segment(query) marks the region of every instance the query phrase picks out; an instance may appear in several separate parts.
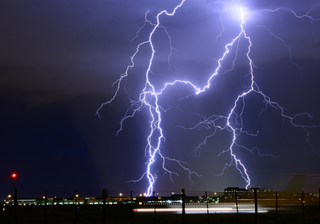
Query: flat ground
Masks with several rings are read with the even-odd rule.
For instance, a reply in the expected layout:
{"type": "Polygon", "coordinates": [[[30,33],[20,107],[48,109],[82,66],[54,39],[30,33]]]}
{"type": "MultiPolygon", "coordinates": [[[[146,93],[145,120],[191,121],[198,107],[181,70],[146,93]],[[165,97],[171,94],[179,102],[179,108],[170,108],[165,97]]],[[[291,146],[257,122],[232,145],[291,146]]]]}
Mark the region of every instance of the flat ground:
{"type": "MultiPolygon", "coordinates": [[[[107,205],[104,213],[101,205],[82,205],[77,208],[73,205],[62,205],[64,206],[54,207],[47,206],[47,210],[46,212],[44,206],[19,206],[17,214],[17,223],[22,224],[45,224],[43,223],[52,224],[60,223],[63,224],[83,224],[87,223],[94,224],[96,223],[103,224],[105,215],[106,224],[133,223],[145,224],[143,223],[171,224],[182,223],[182,214],[162,213],[131,213],[131,205],[107,205]]],[[[286,223],[291,224],[299,223],[309,224],[320,223],[320,211],[318,206],[310,206],[305,208],[304,212],[294,209],[287,210],[284,212],[279,212],[277,217],[275,212],[258,214],[258,223],[261,224],[277,223],[286,224],[286,223]]],[[[237,218],[237,214],[210,214],[209,216],[206,214],[185,214],[185,224],[203,223],[201,224],[212,223],[230,223],[235,224],[239,223],[252,224],[256,223],[255,214],[251,214],[240,214],[237,218]]],[[[5,211],[0,211],[0,223],[10,224],[14,224],[14,213],[12,209],[14,207],[7,207],[5,211]]]]}

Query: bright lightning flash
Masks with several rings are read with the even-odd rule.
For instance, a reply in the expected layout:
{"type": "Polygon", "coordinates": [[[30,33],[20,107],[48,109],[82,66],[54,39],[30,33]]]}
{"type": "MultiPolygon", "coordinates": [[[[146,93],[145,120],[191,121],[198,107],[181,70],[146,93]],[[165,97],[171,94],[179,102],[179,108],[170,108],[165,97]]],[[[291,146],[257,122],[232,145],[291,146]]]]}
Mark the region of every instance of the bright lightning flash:
{"type": "MultiPolygon", "coordinates": [[[[144,20],[154,27],[149,35],[148,39],[137,45],[136,50],[131,58],[131,64],[127,66],[126,70],[115,83],[117,87],[113,97],[108,101],[102,104],[97,111],[97,116],[100,109],[104,106],[114,101],[121,87],[122,82],[129,74],[129,70],[135,66],[134,60],[143,45],[148,45],[151,50],[151,54],[145,74],[145,83],[137,101],[131,100],[131,106],[126,112],[120,123],[120,128],[118,132],[122,130],[123,124],[126,119],[130,118],[143,109],[148,110],[150,115],[149,132],[145,149],[145,155],[147,159],[146,170],[137,181],[147,177],[149,184],[146,195],[151,196],[153,192],[155,183],[157,177],[152,168],[156,160],[157,155],[161,157],[163,170],[169,174],[171,181],[174,174],[178,176],[178,173],[170,170],[166,167],[166,162],[171,161],[175,162],[182,168],[188,172],[190,181],[192,182],[191,175],[202,176],[186,167],[185,162],[171,158],[165,156],[161,149],[161,144],[165,139],[161,125],[162,121],[162,113],[165,112],[159,103],[159,99],[169,86],[173,86],[179,83],[194,88],[194,95],[199,95],[209,89],[214,78],[220,71],[222,64],[231,50],[235,45],[238,49],[240,39],[244,39],[248,45],[246,55],[250,78],[250,85],[245,92],[243,92],[237,96],[228,114],[224,115],[213,115],[191,128],[182,128],[189,129],[193,129],[210,123],[214,125],[215,132],[204,139],[194,151],[195,152],[201,149],[202,145],[206,144],[207,139],[213,136],[217,130],[228,130],[232,135],[232,140],[228,148],[219,153],[229,153],[230,157],[230,161],[225,164],[220,175],[222,175],[224,171],[227,167],[234,166],[239,172],[241,176],[246,183],[246,189],[252,184],[247,170],[245,166],[237,156],[234,151],[234,147],[241,147],[251,152],[258,148],[250,149],[237,143],[237,137],[241,134],[246,134],[251,136],[255,136],[259,133],[249,133],[243,130],[242,120],[242,116],[245,106],[245,97],[251,94],[257,94],[261,96],[266,106],[265,109],[269,106],[280,110],[282,118],[289,120],[294,127],[301,128],[306,132],[307,138],[306,140],[310,146],[308,129],[320,126],[310,126],[297,124],[293,121],[298,117],[304,115],[311,117],[309,114],[305,113],[298,114],[292,117],[285,114],[284,108],[262,92],[255,81],[253,61],[250,55],[252,44],[251,40],[245,30],[246,21],[250,18],[250,11],[245,7],[240,6],[229,8],[224,11],[231,10],[239,24],[240,31],[229,43],[225,45],[225,50],[218,62],[218,66],[215,68],[214,73],[209,76],[205,85],[200,87],[187,80],[177,80],[165,83],[161,89],[157,90],[154,85],[149,79],[152,74],[151,70],[156,52],[155,51],[153,40],[154,33],[159,29],[164,29],[170,40],[171,39],[165,28],[160,25],[160,17],[165,16],[174,16],[177,10],[183,5],[186,0],[182,0],[180,4],[170,13],[164,10],[157,14],[155,24],[151,23],[147,18],[147,13],[144,20]],[[224,120],[224,126],[216,125],[216,120],[224,120]],[[240,109],[241,113],[235,112],[240,109]]],[[[171,50],[168,59],[171,55],[172,49],[170,41],[170,46],[171,50]]],[[[271,12],[275,12],[281,9],[277,9],[271,12]]],[[[267,154],[263,156],[268,156],[271,154],[267,154]]],[[[223,32],[218,35],[221,36],[223,32]]],[[[229,70],[232,70],[234,66],[229,70]]]]}

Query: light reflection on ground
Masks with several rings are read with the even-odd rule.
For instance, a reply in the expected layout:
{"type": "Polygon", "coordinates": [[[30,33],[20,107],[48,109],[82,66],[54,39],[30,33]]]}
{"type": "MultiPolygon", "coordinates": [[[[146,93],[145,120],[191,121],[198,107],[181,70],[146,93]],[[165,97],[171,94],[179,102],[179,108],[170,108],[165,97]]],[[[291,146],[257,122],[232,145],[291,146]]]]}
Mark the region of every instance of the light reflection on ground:
{"type": "MultiPolygon", "coordinates": [[[[237,209],[235,205],[233,204],[226,204],[222,205],[213,205],[208,206],[208,208],[205,206],[190,205],[186,205],[185,212],[187,214],[205,214],[209,212],[210,213],[237,213],[237,209]]],[[[145,212],[143,213],[154,212],[172,213],[181,214],[182,212],[182,206],[168,206],[166,207],[160,207],[150,208],[152,207],[144,208],[140,208],[134,209],[134,212],[145,212]]],[[[239,206],[238,211],[240,213],[254,213],[255,209],[254,205],[250,204],[246,205],[243,205],[239,206]]],[[[270,212],[268,211],[273,209],[271,208],[259,208],[257,213],[265,213],[270,212]]]]}

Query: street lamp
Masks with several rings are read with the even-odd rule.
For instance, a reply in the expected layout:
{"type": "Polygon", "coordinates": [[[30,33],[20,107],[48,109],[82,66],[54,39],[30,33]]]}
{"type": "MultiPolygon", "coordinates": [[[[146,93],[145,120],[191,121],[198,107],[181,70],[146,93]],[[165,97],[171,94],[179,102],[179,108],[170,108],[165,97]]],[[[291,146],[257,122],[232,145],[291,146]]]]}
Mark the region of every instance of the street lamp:
{"type": "Polygon", "coordinates": [[[79,196],[76,191],[75,198],[75,204],[79,204],[78,199],[79,196]]]}
{"type": "Polygon", "coordinates": [[[12,203],[11,197],[12,197],[9,193],[8,197],[8,201],[7,204],[11,205],[12,203]]]}

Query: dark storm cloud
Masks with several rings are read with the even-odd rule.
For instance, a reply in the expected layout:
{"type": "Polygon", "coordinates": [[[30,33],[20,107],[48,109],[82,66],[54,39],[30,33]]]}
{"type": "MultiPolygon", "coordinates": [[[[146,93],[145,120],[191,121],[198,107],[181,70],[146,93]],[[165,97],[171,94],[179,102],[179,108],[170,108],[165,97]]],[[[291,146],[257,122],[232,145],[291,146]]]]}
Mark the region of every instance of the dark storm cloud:
{"type": "MultiPolygon", "coordinates": [[[[71,97],[75,94],[89,94],[86,90],[89,86],[91,93],[106,86],[110,86],[120,73],[117,69],[117,64],[122,67],[129,62],[130,56],[125,53],[130,47],[118,45],[121,43],[129,43],[136,30],[132,19],[137,12],[126,7],[121,11],[121,3],[115,1],[111,2],[105,2],[101,1],[91,2],[84,1],[75,3],[71,1],[33,1],[27,2],[12,1],[2,2],[1,13],[2,22],[1,27],[2,33],[1,38],[2,42],[0,55],[1,61],[1,87],[42,93],[43,102],[52,100],[45,95],[58,95],[61,99],[63,96],[71,97]],[[105,86],[93,85],[83,85],[91,80],[99,80],[98,84],[104,81],[105,86]],[[126,15],[119,21],[118,13],[126,15]],[[113,66],[107,65],[112,61],[113,66]]],[[[139,22],[143,25],[143,17],[135,19],[139,22]]]]}
{"type": "MultiPolygon", "coordinates": [[[[93,79],[103,81],[107,87],[124,71],[123,65],[127,65],[134,51],[135,43],[130,41],[143,23],[143,14],[149,10],[149,18],[152,20],[159,7],[170,10],[178,1],[171,1],[169,6],[167,0],[161,3],[152,1],[136,1],[132,2],[116,1],[98,1],[90,2],[82,1],[75,4],[71,1],[39,1],[29,2],[12,1],[3,3],[1,17],[4,22],[1,26],[2,34],[2,41],[0,57],[2,74],[0,85],[5,88],[17,86],[13,80],[19,80],[18,88],[31,88],[35,91],[46,92],[44,91],[66,94],[87,94],[86,87],[80,84],[93,79]],[[9,78],[4,77],[8,72],[17,69],[10,66],[17,66],[26,71],[24,77],[18,74],[9,73],[9,78]],[[29,81],[28,75],[39,77],[37,81],[29,81]],[[60,77],[65,77],[65,83],[54,84],[61,81],[60,77]],[[50,75],[42,73],[44,70],[49,71],[50,75]],[[107,65],[111,61],[113,66],[107,65]],[[122,7],[125,2],[126,7],[122,7]]],[[[209,14],[218,13],[231,2],[219,1],[206,1],[202,2],[196,1],[187,1],[185,5],[186,11],[179,12],[183,16],[169,20],[171,24],[177,23],[172,28],[170,35],[181,34],[186,31],[181,24],[186,23],[190,26],[199,26],[204,29],[214,22],[217,28],[214,29],[217,35],[221,30],[221,22],[209,14]],[[195,8],[201,12],[200,16],[193,14],[190,18],[190,11],[195,8]]],[[[270,9],[288,4],[287,2],[271,1],[254,1],[246,4],[262,10],[267,4],[270,9]]],[[[300,32],[300,43],[297,47],[309,53],[311,34],[309,39],[305,39],[304,32],[300,32]]],[[[182,60],[195,60],[194,53],[199,54],[200,60],[211,53],[212,49],[204,56],[199,45],[198,49],[189,57],[182,60]]],[[[196,45],[197,34],[192,34],[189,39],[196,45]]],[[[177,40],[173,38],[173,47],[180,49],[177,40]]],[[[95,89],[102,89],[102,85],[90,89],[91,93],[95,89]]],[[[311,26],[306,24],[306,33],[311,26]]],[[[282,54],[287,54],[285,47],[282,54]]],[[[293,57],[304,55],[299,53],[293,57]]],[[[275,57],[267,57],[266,61],[275,57]]],[[[234,0],[232,4],[239,3],[234,0]]],[[[294,34],[294,39],[299,37],[294,34]]],[[[259,43],[258,46],[266,46],[259,43]]],[[[295,1],[294,6],[299,3],[295,1]]],[[[280,35],[281,38],[287,38],[280,35]]]]}

